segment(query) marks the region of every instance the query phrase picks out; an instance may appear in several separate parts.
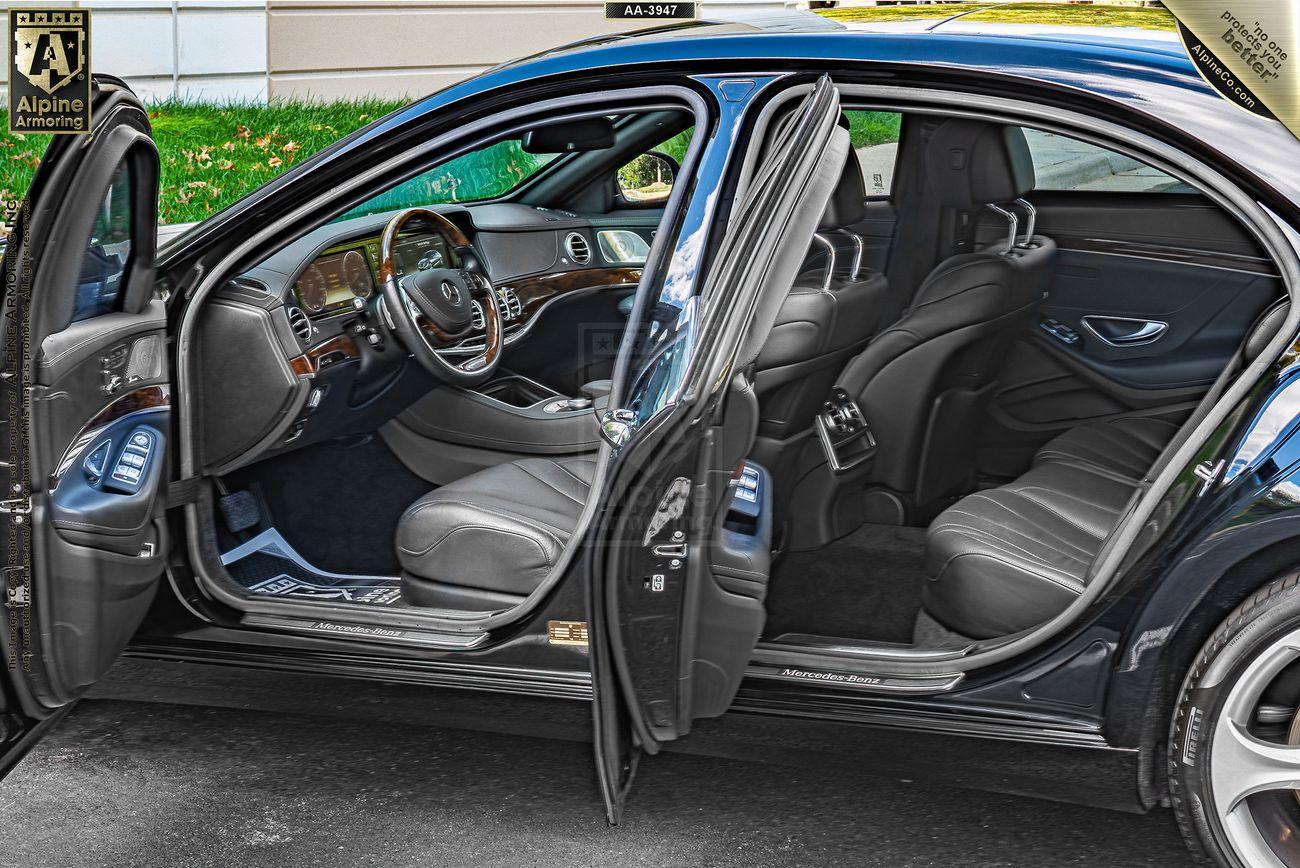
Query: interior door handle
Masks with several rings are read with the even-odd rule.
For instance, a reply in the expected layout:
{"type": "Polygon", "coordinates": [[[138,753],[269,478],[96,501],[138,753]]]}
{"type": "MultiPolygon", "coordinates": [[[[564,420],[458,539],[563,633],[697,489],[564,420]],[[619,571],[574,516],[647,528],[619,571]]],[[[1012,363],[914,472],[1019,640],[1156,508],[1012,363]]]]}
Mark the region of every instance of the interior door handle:
{"type": "Polygon", "coordinates": [[[1149,344],[1159,339],[1168,330],[1168,323],[1161,321],[1122,317],[1094,315],[1082,316],[1082,324],[1102,342],[1113,347],[1129,347],[1149,344]]]}

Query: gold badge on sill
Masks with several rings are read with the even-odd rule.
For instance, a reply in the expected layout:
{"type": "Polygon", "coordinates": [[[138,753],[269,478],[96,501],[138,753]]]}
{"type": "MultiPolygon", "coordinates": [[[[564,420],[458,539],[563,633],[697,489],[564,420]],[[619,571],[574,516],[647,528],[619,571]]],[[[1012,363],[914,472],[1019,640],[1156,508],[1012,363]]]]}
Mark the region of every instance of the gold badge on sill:
{"type": "Polygon", "coordinates": [[[9,68],[9,133],[89,133],[91,129],[90,12],[84,9],[11,10],[8,15],[12,41],[9,68]]]}
{"type": "Polygon", "coordinates": [[[548,621],[548,643],[552,645],[563,645],[588,646],[588,622],[568,621],[553,621],[548,621]]]}

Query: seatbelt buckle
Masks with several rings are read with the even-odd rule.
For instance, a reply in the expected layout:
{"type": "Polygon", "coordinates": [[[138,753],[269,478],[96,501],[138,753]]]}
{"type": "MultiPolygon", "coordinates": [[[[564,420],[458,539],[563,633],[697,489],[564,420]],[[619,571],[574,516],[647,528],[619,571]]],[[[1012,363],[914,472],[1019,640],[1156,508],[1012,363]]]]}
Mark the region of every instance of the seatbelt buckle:
{"type": "Polygon", "coordinates": [[[857,403],[841,387],[835,387],[815,420],[815,425],[822,448],[832,472],[843,473],[869,460],[876,452],[876,441],[857,403]]]}

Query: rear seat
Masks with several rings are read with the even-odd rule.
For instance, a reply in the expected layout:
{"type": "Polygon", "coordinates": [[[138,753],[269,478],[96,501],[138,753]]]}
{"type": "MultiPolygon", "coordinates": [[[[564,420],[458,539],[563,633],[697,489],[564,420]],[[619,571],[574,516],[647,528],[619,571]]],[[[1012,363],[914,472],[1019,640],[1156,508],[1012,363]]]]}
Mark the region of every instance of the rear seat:
{"type": "Polygon", "coordinates": [[[1256,357],[1284,320],[1288,308],[1280,302],[1264,313],[1185,426],[1148,418],[1131,417],[1079,425],[1047,443],[1036,455],[1031,469],[1012,483],[969,495],[936,517],[927,534],[926,569],[930,580],[922,592],[925,612],[947,630],[977,640],[1027,630],[1057,615],[1085,590],[1092,564],[1139,489],[1142,480],[1158,462],[1182,429],[1190,430],[1218,400],[1245,362],[1256,357]]]}
{"type": "MultiPolygon", "coordinates": [[[[1031,470],[1010,484],[967,496],[938,516],[927,534],[926,567],[931,580],[923,590],[925,610],[948,629],[971,638],[990,638],[1026,629],[1054,616],[1083,592],[1089,568],[1138,487],[1138,479],[1126,479],[1086,462],[1090,452],[1082,458],[1044,449],[1031,470]]],[[[1064,434],[1087,444],[1106,435],[1097,431],[1100,426],[1085,425],[1064,434]]]]}
{"type": "Polygon", "coordinates": [[[1072,464],[1136,483],[1145,475],[1180,428],[1177,424],[1158,419],[1142,417],[1125,417],[1109,421],[1080,425],[1049,441],[1036,455],[1034,464],[1057,463],[1072,464]]]}

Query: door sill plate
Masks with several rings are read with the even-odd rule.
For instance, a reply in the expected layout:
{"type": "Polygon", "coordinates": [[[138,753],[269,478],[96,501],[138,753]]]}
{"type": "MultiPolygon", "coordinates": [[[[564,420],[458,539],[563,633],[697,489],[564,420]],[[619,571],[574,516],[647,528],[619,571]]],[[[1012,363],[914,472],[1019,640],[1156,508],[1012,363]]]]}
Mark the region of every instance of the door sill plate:
{"type": "Polygon", "coordinates": [[[250,613],[244,615],[242,622],[245,626],[257,628],[291,632],[323,637],[360,639],[417,647],[468,650],[479,646],[487,640],[488,634],[484,632],[460,633],[436,633],[432,631],[389,627],[330,620],[312,619],[299,619],[250,613]]]}
{"type": "Polygon", "coordinates": [[[746,671],[746,677],[790,683],[815,684],[889,694],[931,694],[951,691],[964,681],[965,673],[926,675],[875,674],[779,664],[751,664],[746,671]]]}

